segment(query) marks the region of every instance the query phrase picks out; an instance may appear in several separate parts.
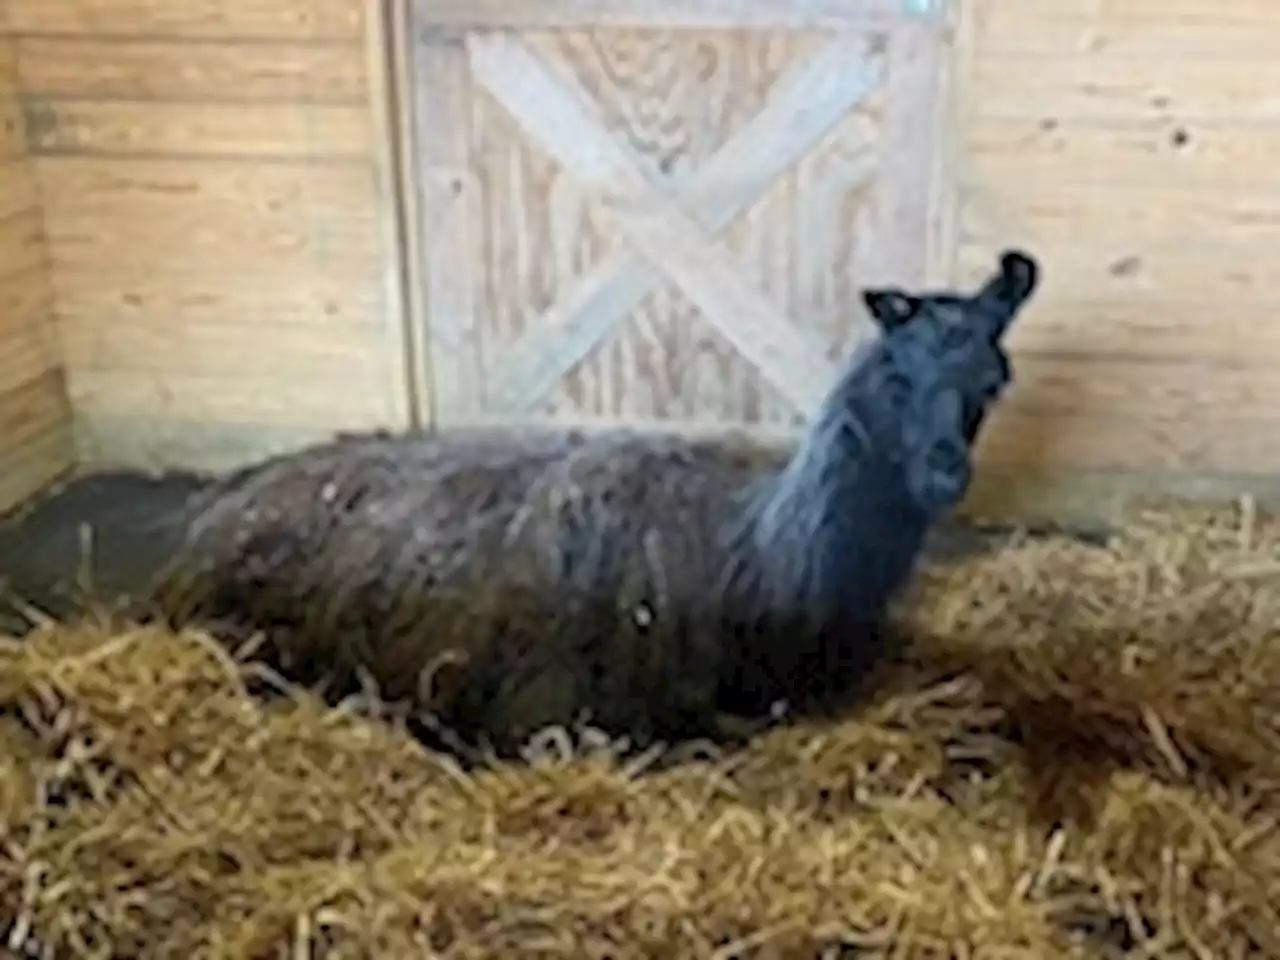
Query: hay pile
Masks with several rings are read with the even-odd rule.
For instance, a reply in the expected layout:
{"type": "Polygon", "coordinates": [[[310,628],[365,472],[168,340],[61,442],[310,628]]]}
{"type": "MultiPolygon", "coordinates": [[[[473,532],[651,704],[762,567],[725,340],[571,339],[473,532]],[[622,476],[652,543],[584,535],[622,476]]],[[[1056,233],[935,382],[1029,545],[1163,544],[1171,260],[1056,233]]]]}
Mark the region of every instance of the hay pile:
{"type": "Polygon", "coordinates": [[[534,764],[464,776],[366,707],[331,711],[303,694],[256,700],[246,692],[246,672],[200,636],[51,626],[0,651],[0,925],[15,952],[51,956],[616,957],[1280,957],[1280,523],[1239,510],[1144,513],[1111,547],[1042,540],[930,572],[921,582],[918,642],[881,697],[843,725],[775,730],[740,753],[641,770],[614,763],[604,745],[593,757],[558,758],[553,739],[534,764]]]}

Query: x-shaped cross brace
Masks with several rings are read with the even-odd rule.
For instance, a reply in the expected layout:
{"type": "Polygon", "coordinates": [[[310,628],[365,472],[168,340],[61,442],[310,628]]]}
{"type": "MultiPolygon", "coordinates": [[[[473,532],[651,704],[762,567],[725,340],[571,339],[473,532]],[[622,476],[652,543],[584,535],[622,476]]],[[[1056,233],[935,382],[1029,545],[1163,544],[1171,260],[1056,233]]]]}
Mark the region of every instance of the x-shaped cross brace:
{"type": "MultiPolygon", "coordinates": [[[[592,269],[550,313],[557,315],[517,341],[490,380],[489,402],[500,410],[522,411],[545,397],[559,379],[664,280],[674,281],[712,324],[804,415],[813,415],[831,384],[832,364],[812,334],[790,320],[747,280],[725,244],[714,238],[882,79],[883,57],[868,57],[868,43],[861,35],[841,33],[775,85],[767,105],[696,172],[673,178],[645,170],[630,151],[610,137],[591,98],[561,70],[558,78],[527,47],[503,33],[476,33],[466,37],[472,79],[500,103],[537,143],[598,196],[631,246],[592,269]],[[571,350],[545,348],[546,326],[556,328],[571,350]]],[[[865,175],[875,168],[868,150],[865,175]]]]}

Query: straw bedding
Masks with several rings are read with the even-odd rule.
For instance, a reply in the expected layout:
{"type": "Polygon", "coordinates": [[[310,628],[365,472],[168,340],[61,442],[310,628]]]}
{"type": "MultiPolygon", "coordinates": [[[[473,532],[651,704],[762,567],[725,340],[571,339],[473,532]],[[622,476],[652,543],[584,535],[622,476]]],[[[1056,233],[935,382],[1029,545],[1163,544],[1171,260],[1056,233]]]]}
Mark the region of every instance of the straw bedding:
{"type": "Polygon", "coordinates": [[[566,758],[551,735],[529,761],[466,774],[420,746],[371,701],[329,708],[302,692],[266,698],[249,694],[253,666],[236,664],[206,637],[100,624],[50,625],[0,650],[0,924],[15,955],[122,957],[969,957],[1280,957],[1280,523],[1243,507],[1217,510],[1146,509],[1107,547],[1054,539],[1012,543],[998,553],[924,571],[904,607],[914,641],[870,704],[841,722],[776,729],[733,753],[704,751],[656,765],[612,759],[608,746],[566,758]]]}

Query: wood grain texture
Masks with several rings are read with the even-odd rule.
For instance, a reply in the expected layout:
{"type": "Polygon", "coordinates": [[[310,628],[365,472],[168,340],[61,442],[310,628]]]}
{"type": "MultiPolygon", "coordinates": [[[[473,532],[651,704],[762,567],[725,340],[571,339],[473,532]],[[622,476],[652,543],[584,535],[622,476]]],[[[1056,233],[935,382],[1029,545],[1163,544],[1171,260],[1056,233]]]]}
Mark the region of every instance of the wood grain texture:
{"type": "MultiPolygon", "coordinates": [[[[55,4],[8,3],[26,139],[34,158],[70,392],[79,412],[78,436],[89,467],[104,451],[87,424],[109,418],[121,447],[147,451],[150,463],[182,468],[191,444],[178,443],[164,461],[172,431],[155,432],[154,424],[221,417],[227,431],[250,430],[256,420],[293,422],[300,431],[403,425],[409,419],[396,282],[395,197],[385,184],[386,130],[380,125],[381,41],[378,1],[204,0],[176,5],[140,0],[109,4],[83,0],[55,4]],[[132,421],[140,433],[136,443],[124,435],[132,421]]],[[[22,220],[0,220],[0,251],[26,249],[22,220]]],[[[251,441],[234,447],[253,456],[251,441]]]]}
{"type": "Polygon", "coordinates": [[[345,165],[244,164],[219,160],[147,160],[43,157],[38,166],[54,263],[103,266],[148,263],[155,269],[190,272],[201,268],[229,275],[281,268],[299,270],[308,263],[317,274],[333,269],[349,277],[377,277],[378,252],[373,180],[369,170],[345,165]]]}
{"type": "Polygon", "coordinates": [[[199,419],[196,410],[189,419],[152,413],[117,415],[106,411],[85,409],[78,415],[76,429],[76,449],[81,459],[102,469],[136,469],[161,473],[179,464],[189,470],[214,473],[234,470],[259,458],[285,453],[332,438],[333,428],[327,424],[264,422],[260,419],[212,420],[199,419]]]}
{"type": "Polygon", "coordinates": [[[469,40],[472,74],[542,148],[556,156],[573,176],[594,192],[603,193],[608,218],[634,248],[697,305],[705,318],[802,413],[812,414],[832,373],[821,352],[813,347],[804,329],[792,329],[791,322],[749,281],[743,279],[731,253],[721,243],[706,238],[696,222],[660,190],[654,190],[644,165],[600,127],[599,119],[586,105],[587,101],[551,78],[524,48],[496,37],[469,40]]]}
{"type": "Polygon", "coordinates": [[[0,512],[11,508],[72,467],[71,412],[65,386],[55,319],[48,250],[39,195],[31,161],[26,153],[18,101],[20,93],[12,40],[0,36],[0,119],[4,159],[0,161],[0,512]]]}
{"type": "Polygon", "coordinates": [[[383,349],[383,388],[388,406],[384,425],[418,428],[429,422],[430,410],[422,407],[420,385],[414,376],[419,362],[414,355],[416,344],[412,328],[412,303],[407,294],[410,266],[408,219],[409,215],[402,164],[407,136],[401,81],[404,77],[401,20],[395,9],[402,0],[367,0],[363,22],[364,36],[362,45],[367,78],[365,106],[369,116],[370,164],[374,184],[380,304],[379,319],[383,349]]]}
{"type": "MultiPolygon", "coordinates": [[[[958,283],[979,278],[1000,248],[1023,243],[1043,259],[1045,285],[1012,335],[1019,379],[982,449],[988,467],[1043,491],[1072,471],[1178,479],[1280,471],[1274,428],[1280,336],[1280,194],[1273,171],[1280,148],[1280,6],[1270,0],[1011,3],[1000,0],[954,0],[949,11],[965,25],[953,41],[939,19],[919,36],[954,61],[945,171],[957,179],[953,210],[884,176],[884,150],[925,153],[943,132],[929,125],[922,97],[878,81],[846,109],[817,66],[835,36],[885,44],[888,62],[910,60],[890,37],[899,0],[704,0],[645,4],[636,0],[413,0],[412,40],[453,50],[454,73],[476,24],[496,26],[586,106],[633,171],[571,169],[464,70],[466,91],[440,119],[425,115],[416,251],[446,265],[413,334],[432,341],[411,351],[395,332],[401,307],[388,120],[376,113],[386,91],[377,2],[334,0],[9,0],[0,95],[0,329],[13,347],[0,362],[0,380],[50,385],[55,368],[29,320],[53,304],[67,336],[68,380],[83,406],[79,440],[90,459],[136,456],[151,464],[224,463],[355,424],[406,423],[411,391],[418,415],[609,422],[726,422],[792,431],[803,421],[794,399],[743,356],[742,328],[723,322],[747,290],[774,320],[802,330],[829,364],[866,333],[857,289],[876,273],[917,270],[916,223],[948,238],[935,257],[958,283]],[[637,196],[656,196],[683,213],[683,233],[635,233],[637,196]],[[322,394],[336,377],[351,385],[342,406],[322,394]],[[802,100],[811,81],[810,112],[789,114],[787,89],[802,100]],[[697,264],[715,246],[720,279],[697,264]],[[41,258],[52,264],[51,285],[40,293],[41,258]],[[410,361],[423,363],[411,390],[405,375],[410,361]],[[38,193],[48,201],[44,221],[31,208],[38,193]],[[237,366],[238,341],[258,348],[237,366]],[[634,232],[620,225],[630,202],[634,232]]],[[[31,477],[44,474],[59,443],[46,437],[24,447],[31,477]]],[[[851,56],[834,78],[849,85],[874,57],[851,56]]]]}
{"type": "MultiPolygon", "coordinates": [[[[27,151],[22,107],[16,96],[0,97],[0,159],[16,159],[25,160],[27,151]]],[[[16,74],[12,79],[16,79],[16,74]]]]}
{"type": "MultiPolygon", "coordinates": [[[[464,130],[470,149],[431,165],[437,205],[420,216],[424,234],[459,198],[474,194],[478,208],[477,322],[466,335],[431,325],[433,364],[451,379],[466,371],[475,402],[447,401],[437,412],[448,422],[532,414],[568,420],[703,421],[795,426],[812,412],[829,387],[835,364],[869,331],[856,292],[877,267],[871,215],[887,166],[881,143],[885,112],[885,31],[565,29],[496,34],[435,29],[429,9],[420,5],[419,58],[467,49],[472,107],[463,120],[447,120],[425,149],[434,153],[464,130]]],[[[930,156],[925,155],[910,193],[911,167],[903,174],[904,198],[927,209],[930,156]]],[[[932,116],[928,98],[913,115],[908,85],[904,127],[932,116]]],[[[904,228],[917,239],[902,250],[926,247],[922,218],[904,228]]],[[[904,281],[919,273],[904,257],[896,275],[904,281]]],[[[464,266],[446,270],[450,284],[464,279],[464,266]]],[[[445,248],[455,258],[464,243],[445,248]]]]}
{"type": "Polygon", "coordinates": [[[0,281],[0,391],[16,388],[61,366],[60,348],[53,323],[53,300],[46,263],[38,263],[29,269],[5,275],[0,281]]]}
{"type": "Polygon", "coordinates": [[[422,322],[427,324],[418,341],[427,361],[416,368],[421,396],[437,416],[450,415],[464,418],[482,401],[484,386],[477,353],[467,347],[477,341],[477,320],[475,271],[478,212],[477,182],[470,167],[471,149],[466,136],[471,88],[465,50],[460,44],[433,42],[413,46],[414,75],[412,96],[417,134],[413,144],[424,281],[422,322]]]}
{"type": "Polygon", "coordinates": [[[19,36],[15,46],[24,96],[46,99],[76,99],[90,96],[99,101],[133,100],[196,103],[309,103],[365,107],[368,93],[366,72],[357,42],[309,43],[287,38],[275,42],[246,44],[222,39],[174,40],[19,36]]]}
{"type": "Polygon", "coordinates": [[[3,439],[3,448],[12,451],[19,450],[39,441],[48,434],[65,429],[68,409],[62,374],[54,368],[25,379],[0,391],[0,435],[3,439]]]}
{"type": "Polygon", "coordinates": [[[42,121],[29,140],[32,154],[140,158],[157,157],[178,160],[226,159],[307,160],[323,157],[331,163],[347,162],[368,163],[373,146],[369,112],[365,106],[266,104],[115,102],[76,100],[43,101],[28,99],[29,109],[41,112],[42,121]]]}
{"type": "MultiPolygon", "coordinates": [[[[74,468],[76,453],[74,437],[69,425],[68,414],[65,404],[49,424],[49,428],[36,440],[13,448],[0,448],[0,510],[7,511],[21,506],[32,497],[69,474],[74,468]]],[[[56,383],[39,388],[45,392],[58,391],[56,383]]]]}
{"type": "Polygon", "coordinates": [[[1203,0],[1137,0],[1102,4],[1095,0],[1057,0],[1050,4],[1009,3],[998,0],[977,0],[970,5],[975,8],[976,40],[988,56],[1045,57],[1061,58],[1103,51],[1117,57],[1181,61],[1186,57],[1268,58],[1274,55],[1280,43],[1280,8],[1267,0],[1234,0],[1229,4],[1208,3],[1203,0]]]}
{"type": "Polygon", "coordinates": [[[1151,468],[1084,469],[1072,468],[1030,474],[1016,465],[990,463],[979,473],[960,513],[973,518],[1097,529],[1131,520],[1133,507],[1139,502],[1150,503],[1152,498],[1174,498],[1207,501],[1223,506],[1236,505],[1247,499],[1266,511],[1280,509],[1280,474],[1261,472],[1203,471],[1192,473],[1151,468]]]}
{"type": "Polygon", "coordinates": [[[1115,413],[1099,415],[1065,410],[1046,413],[1020,414],[1012,406],[995,417],[981,445],[980,457],[985,469],[1003,470],[1008,476],[1020,471],[1029,484],[1040,483],[1042,478],[1079,471],[1136,471],[1165,474],[1171,478],[1189,478],[1226,473],[1275,475],[1280,458],[1273,421],[1233,417],[1199,417],[1189,423],[1163,414],[1156,416],[1124,415],[1124,430],[1115,429],[1115,413]]]}
{"type": "Polygon", "coordinates": [[[232,379],[217,369],[202,365],[196,370],[165,371],[163,375],[141,375],[137,369],[80,370],[68,387],[72,404],[95,415],[137,420],[140,429],[150,429],[150,424],[172,420],[197,421],[226,424],[309,425],[332,432],[384,426],[392,405],[385,390],[363,396],[348,386],[361,371],[359,367],[337,363],[291,364],[291,358],[277,354],[281,367],[272,370],[266,363],[251,371],[236,370],[232,379]],[[235,390],[226,389],[230,378],[237,385],[235,390]]]}
{"type": "Polygon", "coordinates": [[[1280,356],[1275,249],[1280,248],[1280,196],[1273,173],[1279,142],[1272,127],[1279,113],[1280,6],[1256,0],[1221,5],[1185,0],[1110,3],[1076,0],[1034,7],[987,0],[968,0],[970,72],[966,78],[954,278],[969,283],[987,271],[996,250],[1023,244],[1043,258],[1044,286],[1011,336],[1018,380],[984,447],[985,462],[1011,476],[1021,469],[1033,487],[1055,471],[1128,471],[1176,478],[1280,472],[1276,424],[1280,384],[1272,373],[1280,356]]]}
{"type": "Polygon", "coordinates": [[[19,216],[30,209],[34,202],[38,207],[39,199],[35,194],[35,183],[31,164],[29,158],[19,155],[0,160],[0,221],[19,216]]]}
{"type": "Polygon", "coordinates": [[[224,325],[241,330],[260,328],[267,322],[284,329],[304,329],[321,342],[339,322],[343,330],[372,332],[383,327],[380,291],[364,282],[365,273],[334,268],[317,277],[313,264],[304,261],[296,266],[264,264],[252,271],[237,273],[235,283],[227,283],[226,274],[193,262],[189,269],[155,270],[141,257],[130,263],[89,257],[83,261],[63,260],[56,265],[58,315],[70,334],[75,328],[95,326],[106,332],[121,325],[152,329],[169,325],[182,328],[224,325]]]}
{"type": "MultiPolygon", "coordinates": [[[[615,104],[618,83],[594,83],[603,95],[603,107],[616,123],[628,124],[629,142],[645,160],[667,170],[670,195],[685,207],[696,223],[713,234],[726,233],[742,213],[766,199],[772,184],[797,164],[805,166],[834,126],[845,137],[851,161],[841,165],[845,187],[857,186],[874,175],[873,131],[868,123],[840,127],[839,121],[873,90],[881,79],[880,61],[869,57],[862,37],[838,36],[775,77],[771,96],[736,127],[722,130],[723,143],[691,144],[688,128],[664,135],[660,127],[635,129],[646,119],[626,110],[626,98],[615,104]]],[[[590,355],[618,322],[647,302],[668,294],[665,309],[698,312],[679,292],[663,286],[662,273],[632,251],[622,249],[594,267],[565,294],[549,323],[559,329],[561,350],[547,351],[539,331],[527,329],[506,355],[503,370],[494,374],[496,398],[524,406],[555,387],[555,381],[590,355]]],[[[686,109],[712,104],[699,84],[685,88],[686,109]]],[[[704,393],[685,414],[695,413],[698,403],[716,402],[704,393]]],[[[805,226],[819,232],[822,224],[813,218],[805,226]]],[[[696,341],[683,349],[691,355],[699,351],[696,341]]],[[[733,231],[731,241],[741,239],[741,231],[733,231]]],[[[734,253],[741,260],[740,243],[734,253]]]]}
{"type": "Polygon", "coordinates": [[[365,327],[315,330],[315,324],[274,325],[270,332],[270,351],[247,349],[246,345],[261,337],[262,325],[247,319],[241,323],[176,324],[171,317],[154,317],[148,314],[145,321],[112,325],[71,325],[62,342],[64,362],[83,374],[117,373],[123,376],[153,377],[155,369],[163,363],[166,378],[174,380],[192,376],[233,380],[241,377],[260,381],[302,370],[312,379],[371,383],[387,375],[384,344],[375,331],[365,327]]]}
{"type": "Polygon", "coordinates": [[[1000,119],[1055,118],[1061,121],[1157,121],[1171,117],[1214,128],[1249,122],[1273,121],[1280,116],[1280,107],[1272,93],[1280,76],[1280,62],[1269,58],[1241,58],[1225,54],[1213,57],[1150,57],[1138,60],[1105,47],[1059,58],[979,56],[972,81],[976,115],[1000,119]],[[1010,76],[1018,76],[1018,83],[1010,83],[1010,76]]]}
{"type": "Polygon", "coordinates": [[[162,0],[56,0],[6,0],[9,30],[21,34],[86,37],[161,38],[181,41],[192,39],[359,41],[363,30],[365,8],[363,3],[349,0],[185,0],[180,4],[162,0]]]}
{"type": "Polygon", "coordinates": [[[888,38],[885,117],[880,151],[885,160],[878,194],[875,199],[875,253],[865,282],[923,285],[929,274],[929,238],[937,200],[931,189],[935,172],[934,159],[941,142],[938,127],[938,101],[942,95],[943,47],[931,23],[899,25],[888,38]]]}
{"type": "Polygon", "coordinates": [[[48,253],[44,228],[44,220],[34,189],[30,194],[33,205],[0,220],[0,275],[26,273],[33,269],[47,268],[48,253]]]}
{"type": "Polygon", "coordinates": [[[602,27],[652,29],[789,29],[882,27],[902,19],[928,16],[939,7],[938,0],[768,0],[556,0],[532,4],[526,0],[411,0],[423,22],[452,27],[491,27],[528,29],[602,27]]]}

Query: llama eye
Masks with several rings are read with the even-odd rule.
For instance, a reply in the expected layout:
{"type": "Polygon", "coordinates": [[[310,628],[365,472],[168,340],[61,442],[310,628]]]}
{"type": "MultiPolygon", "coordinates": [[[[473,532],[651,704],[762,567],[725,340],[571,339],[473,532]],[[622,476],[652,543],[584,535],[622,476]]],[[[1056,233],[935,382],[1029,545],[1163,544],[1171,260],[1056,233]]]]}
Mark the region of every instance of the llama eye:
{"type": "Polygon", "coordinates": [[[958,349],[964,346],[969,342],[970,336],[969,332],[960,326],[949,325],[943,328],[941,339],[941,343],[944,349],[951,350],[958,349]]]}
{"type": "Polygon", "coordinates": [[[926,461],[928,468],[936,473],[949,476],[962,472],[966,459],[966,454],[963,448],[954,443],[946,442],[941,442],[933,445],[926,455],[926,461]]]}

